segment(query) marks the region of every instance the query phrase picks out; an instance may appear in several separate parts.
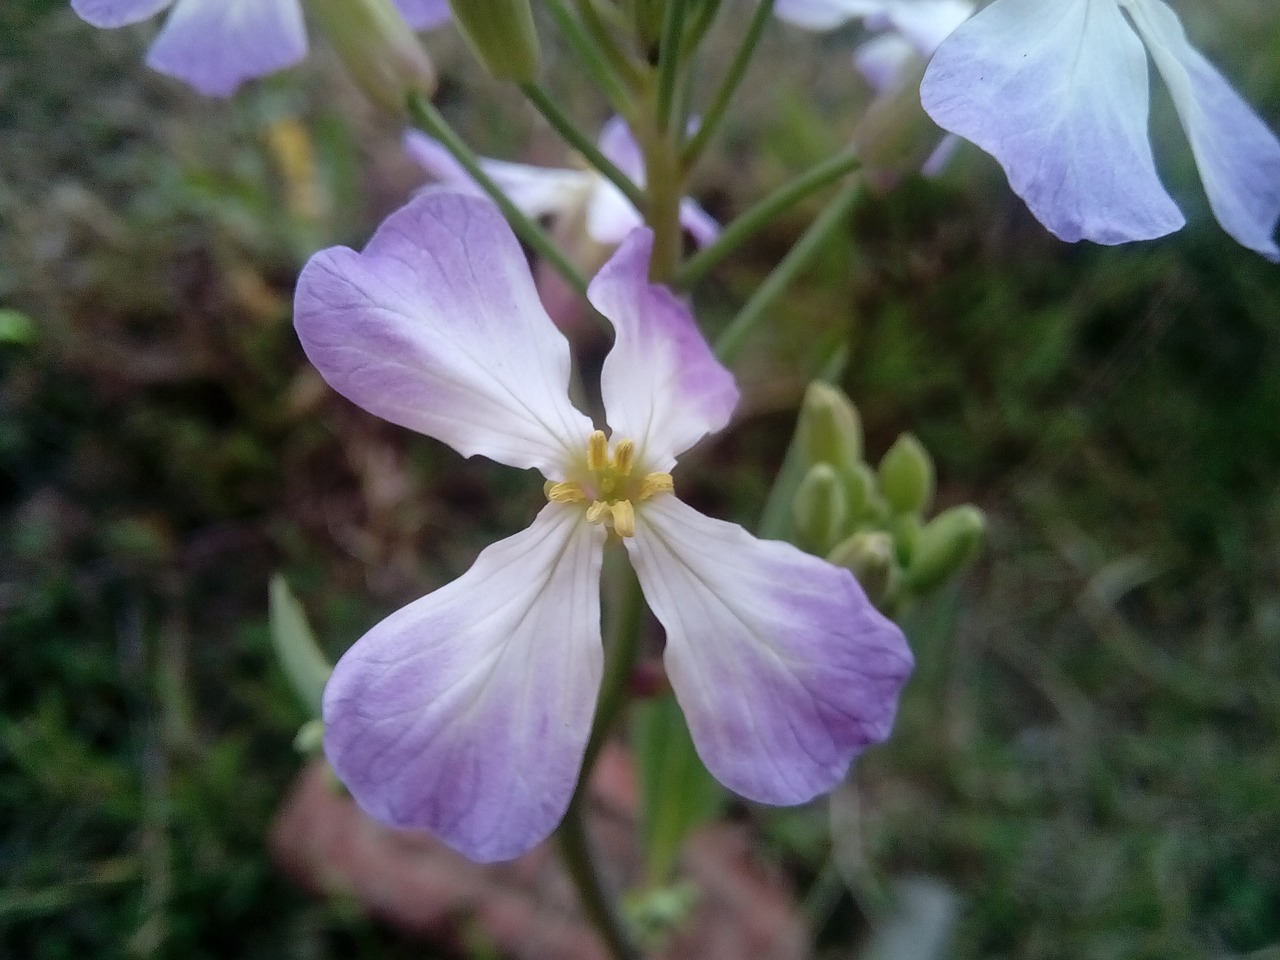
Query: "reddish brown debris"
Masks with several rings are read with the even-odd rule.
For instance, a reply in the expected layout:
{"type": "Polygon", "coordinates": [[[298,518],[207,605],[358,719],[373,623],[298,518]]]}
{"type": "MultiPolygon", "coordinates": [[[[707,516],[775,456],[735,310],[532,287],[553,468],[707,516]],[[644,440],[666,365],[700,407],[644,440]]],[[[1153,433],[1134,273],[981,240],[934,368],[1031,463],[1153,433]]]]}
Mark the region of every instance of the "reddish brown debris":
{"type": "MultiPolygon", "coordinates": [[[[277,816],[269,842],[279,865],[302,886],[316,893],[354,899],[370,913],[408,935],[450,946],[486,942],[514,960],[608,960],[608,952],[578,910],[574,892],[547,842],[512,863],[485,867],[472,864],[427,835],[389,830],[368,819],[335,787],[326,766],[316,761],[302,771],[277,816]]],[[[795,960],[805,955],[806,935],[784,879],[753,857],[747,830],[737,825],[714,825],[695,834],[684,853],[683,874],[699,891],[697,906],[688,922],[658,956],[667,960],[795,960]]],[[[592,838],[616,890],[638,873],[635,821],[638,793],[631,759],[621,748],[606,749],[593,778],[592,838]]]]}

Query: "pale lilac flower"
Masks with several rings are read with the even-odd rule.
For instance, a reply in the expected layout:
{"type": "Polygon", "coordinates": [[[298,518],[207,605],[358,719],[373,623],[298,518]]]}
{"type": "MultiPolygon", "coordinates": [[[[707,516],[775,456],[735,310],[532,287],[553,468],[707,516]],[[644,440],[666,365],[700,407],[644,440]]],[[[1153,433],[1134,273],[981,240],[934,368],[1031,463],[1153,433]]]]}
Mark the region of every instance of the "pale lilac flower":
{"type": "Polygon", "coordinates": [[[1223,228],[1241,244],[1273,260],[1280,260],[1273,234],[1280,214],[1280,142],[1216,69],[1188,41],[1176,13],[1160,0],[997,0],[953,33],[938,49],[922,84],[922,103],[935,121],[992,154],[1004,169],[1014,190],[1048,229],[1063,240],[1114,244],[1163,236],[1180,228],[1186,221],[1157,176],[1148,133],[1149,96],[1148,53],[1167,86],[1191,145],[1212,210],[1223,228]]]}
{"type": "Polygon", "coordinates": [[[315,255],[299,277],[296,327],[308,357],[334,389],[373,414],[445,442],[460,452],[542,472],[548,501],[527,529],[482,551],[468,573],[374,625],[339,661],[324,693],[325,754],[360,806],[385,824],[431,831],[473,860],[514,858],[550,834],[565,812],[576,782],[602,676],[599,578],[605,546],[622,541],[651,607],[667,631],[665,665],[702,759],[722,782],[747,798],[776,805],[802,803],[840,783],[856,753],[887,736],[913,658],[899,629],[874,609],[850,573],[784,543],[758,540],[736,525],[706,517],[676,498],[671,472],[679,455],[728,422],[739,395],[731,374],[717,362],[681,300],[646,279],[653,235],[642,227],[631,233],[589,286],[591,303],[614,324],[617,339],[601,373],[601,393],[613,431],[610,440],[568,401],[570,350],[538,300],[524,253],[494,205],[472,196],[438,191],[422,193],[384,223],[362,253],[336,247],[315,255]]]}
{"type": "MultiPolygon", "coordinates": [[[[149,50],[146,63],[155,70],[184,81],[206,95],[229,96],[244,82],[299,63],[307,53],[307,38],[300,0],[83,0],[72,0],[72,9],[83,19],[96,27],[111,28],[142,22],[172,5],[173,9],[149,50]]],[[[420,30],[436,26],[450,17],[447,0],[393,0],[409,25],[420,30]]]]}
{"type": "MultiPolygon", "coordinates": [[[[481,166],[522,212],[532,217],[584,218],[587,234],[597,243],[609,247],[617,246],[630,232],[644,222],[638,211],[614,184],[594,170],[542,167],[481,157],[481,166]]],[[[441,143],[414,129],[405,133],[405,147],[410,156],[442,185],[482,197],[484,193],[441,143]]],[[[644,188],[646,177],[642,152],[624,120],[615,116],[605,124],[598,141],[599,150],[639,187],[644,188]]],[[[685,197],[680,204],[680,223],[698,245],[707,245],[719,235],[719,224],[691,198],[685,197]]]]}

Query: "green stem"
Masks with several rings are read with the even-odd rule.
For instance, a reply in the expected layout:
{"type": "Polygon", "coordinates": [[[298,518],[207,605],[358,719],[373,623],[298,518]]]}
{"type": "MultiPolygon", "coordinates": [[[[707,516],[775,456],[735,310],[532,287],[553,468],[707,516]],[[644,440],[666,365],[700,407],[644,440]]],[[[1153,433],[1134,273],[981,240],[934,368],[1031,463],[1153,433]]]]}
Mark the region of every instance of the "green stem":
{"type": "Polygon", "coordinates": [[[640,99],[640,123],[633,130],[641,147],[645,163],[647,196],[646,222],[654,232],[654,240],[650,266],[650,279],[657,283],[668,283],[679,266],[682,250],[683,235],[680,220],[680,206],[685,184],[685,175],[679,159],[680,132],[675,130],[663,130],[657,110],[656,91],[651,88],[644,91],[640,99]]]}
{"type": "Polygon", "coordinates": [[[815,220],[717,339],[715,345],[716,356],[725,363],[739,350],[749,334],[800,272],[806,268],[834,232],[842,226],[861,192],[861,183],[855,180],[842,189],[815,220]]]}
{"type": "Polygon", "coordinates": [[[631,95],[611,64],[584,29],[582,23],[568,8],[563,0],[544,0],[546,8],[567,42],[578,56],[594,81],[598,84],[616,112],[629,120],[632,116],[631,95]]]}
{"type": "Polygon", "coordinates": [[[604,743],[630,699],[630,685],[640,647],[640,629],[644,606],[642,593],[634,571],[624,558],[617,558],[615,553],[616,565],[611,568],[607,579],[615,585],[613,593],[613,616],[608,647],[609,653],[591,733],[584,753],[582,780],[588,779],[604,743]]]}
{"type": "Polygon", "coordinates": [[[571,146],[584,156],[590,165],[614,184],[638,210],[644,211],[645,196],[629,177],[601,152],[596,143],[578,128],[542,87],[535,83],[520,84],[521,90],[547,121],[571,146]]]}
{"type": "Polygon", "coordinates": [[[703,118],[700,128],[685,146],[680,159],[686,171],[694,166],[722,121],[732,98],[749,65],[775,4],[775,0],[760,0],[743,40],[723,80],[703,118]]]}
{"type": "Polygon", "coordinates": [[[587,287],[586,280],[547,235],[540,226],[516,207],[501,188],[485,173],[477,157],[452,128],[430,100],[418,93],[411,93],[408,98],[408,109],[413,122],[444,145],[468,174],[495,202],[518,235],[543,258],[552,264],[571,286],[585,296],[587,287]]]}
{"type": "Polygon", "coordinates": [[[722,0],[705,0],[698,11],[691,28],[686,31],[680,57],[686,61],[701,44],[715,19],[722,0]]]}
{"type": "Polygon", "coordinates": [[[591,853],[584,814],[591,776],[603,745],[630,698],[630,682],[639,650],[643,600],[638,580],[626,559],[613,550],[605,562],[613,561],[606,573],[606,581],[614,585],[614,615],[611,621],[608,659],[592,729],[585,750],[579,779],[573,798],[557,833],[561,857],[578,892],[587,915],[605,939],[616,960],[639,960],[640,954],[632,944],[604,885],[591,853]]]}
{"type": "Polygon", "coordinates": [[[556,834],[561,859],[578,893],[587,916],[605,940],[609,950],[615,960],[641,960],[641,954],[631,942],[622,921],[606,891],[590,847],[584,810],[585,796],[580,784],[580,793],[575,794],[556,834]]]}
{"type": "Polygon", "coordinates": [[[674,285],[681,288],[691,288],[716,265],[774,219],[822,187],[857,169],[862,161],[851,151],[845,151],[830,158],[775,190],[731,223],[714,242],[693,256],[675,275],[674,285]]]}
{"type": "Polygon", "coordinates": [[[667,0],[663,29],[659,52],[656,118],[659,130],[664,132],[672,126],[672,112],[683,53],[681,41],[683,37],[687,4],[686,0],[667,0]]]}
{"type": "Polygon", "coordinates": [[[627,85],[633,89],[642,81],[642,74],[636,63],[626,54],[602,19],[594,4],[594,0],[575,0],[575,7],[587,32],[597,47],[627,85]]]}

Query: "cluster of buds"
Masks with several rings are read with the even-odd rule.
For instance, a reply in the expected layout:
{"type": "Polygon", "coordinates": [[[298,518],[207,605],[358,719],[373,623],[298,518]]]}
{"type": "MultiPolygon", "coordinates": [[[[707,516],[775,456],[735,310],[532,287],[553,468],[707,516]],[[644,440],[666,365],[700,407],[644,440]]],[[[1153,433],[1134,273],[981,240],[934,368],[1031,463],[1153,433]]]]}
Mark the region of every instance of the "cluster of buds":
{"type": "Polygon", "coordinates": [[[933,460],[918,439],[907,432],[898,438],[874,469],[864,459],[862,428],[857,408],[841,390],[817,381],[807,391],[797,427],[796,450],[805,471],[792,500],[792,519],[797,543],[805,549],[853,572],[875,605],[891,617],[900,613],[914,600],[936,589],[964,568],[974,557],[983,538],[983,513],[971,505],[952,506],[926,521],[936,487],[933,460]]]}

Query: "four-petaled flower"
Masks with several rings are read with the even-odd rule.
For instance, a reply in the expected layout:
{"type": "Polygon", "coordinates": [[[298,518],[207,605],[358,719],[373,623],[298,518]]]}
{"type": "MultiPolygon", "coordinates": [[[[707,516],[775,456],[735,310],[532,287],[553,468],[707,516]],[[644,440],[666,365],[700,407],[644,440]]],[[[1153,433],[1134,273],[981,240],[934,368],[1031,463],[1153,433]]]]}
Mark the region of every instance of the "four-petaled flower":
{"type": "MultiPolygon", "coordinates": [[[[613,183],[593,169],[550,168],[481,157],[480,166],[522,212],[532,217],[582,218],[587,234],[597,243],[611,248],[619,245],[630,232],[644,222],[638,210],[613,183]]],[[[408,130],[403,138],[408,154],[443,186],[482,197],[485,193],[442,144],[418,130],[408,130]]],[[[647,180],[642,152],[624,119],[614,116],[603,127],[597,144],[602,154],[641,189],[647,180]]],[[[684,197],[680,205],[680,224],[700,247],[719,236],[720,225],[690,197],[684,197]]]]}
{"type": "Polygon", "coordinates": [[[1047,228],[1063,240],[1114,244],[1163,236],[1180,228],[1186,221],[1157,176],[1147,131],[1149,107],[1148,52],[1168,88],[1192,149],[1211,206],[1221,226],[1238,242],[1272,260],[1280,260],[1274,232],[1280,213],[1280,142],[1216,69],[1188,41],[1177,14],[1160,0],[997,0],[947,37],[931,62],[921,88],[923,106],[939,125],[974,142],[1000,162],[1013,189],[1047,228]]]}
{"type": "MultiPolygon", "coordinates": [[[[300,0],[72,0],[72,8],[83,19],[96,27],[111,28],[142,22],[172,5],[173,9],[148,52],[146,64],[155,70],[188,83],[204,94],[229,97],[244,81],[263,76],[299,63],[307,53],[307,37],[300,0]]],[[[413,29],[429,29],[451,17],[447,0],[394,0],[395,5],[413,29]]]]}
{"type": "Polygon", "coordinates": [[[465,455],[479,455],[545,475],[547,503],[526,530],[484,549],[466,574],[374,625],[338,663],[324,693],[325,753],[364,810],[390,825],[429,830],[475,861],[512,859],[548,835],[563,816],[576,782],[602,673],[599,578],[606,543],[622,541],[650,606],[666,630],[665,666],[703,761],[724,784],[748,798],[777,805],[804,802],[838,784],[857,752],[887,736],[912,659],[901,631],[873,608],[851,574],[784,543],[758,540],[738,526],[706,517],[676,498],[671,471],[679,454],[728,422],[739,395],[731,375],[717,362],[686,308],[670,291],[647,280],[652,234],[634,230],[590,284],[590,301],[614,326],[617,339],[601,371],[601,394],[614,432],[609,438],[569,403],[570,351],[538,300],[527,262],[509,227],[491,203],[468,195],[427,191],[388,219],[361,253],[338,247],[316,254],[299,277],[295,324],[307,355],[332,387],[371,413],[443,441],[465,455]]]}

